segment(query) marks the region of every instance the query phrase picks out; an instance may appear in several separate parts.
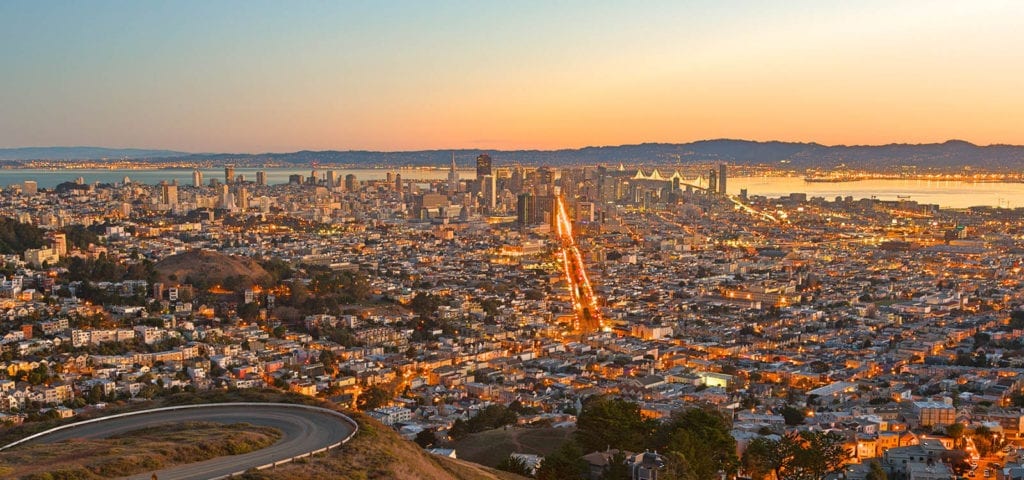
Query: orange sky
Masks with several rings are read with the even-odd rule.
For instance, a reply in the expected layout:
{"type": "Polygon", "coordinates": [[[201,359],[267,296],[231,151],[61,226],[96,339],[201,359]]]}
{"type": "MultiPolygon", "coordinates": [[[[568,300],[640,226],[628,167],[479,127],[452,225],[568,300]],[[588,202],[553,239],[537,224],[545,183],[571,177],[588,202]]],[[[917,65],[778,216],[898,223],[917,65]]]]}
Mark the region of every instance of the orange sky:
{"type": "Polygon", "coordinates": [[[67,145],[168,148],[192,151],[262,152],[307,149],[403,150],[437,148],[543,149],[650,142],[679,142],[720,137],[853,144],[940,142],[954,137],[977,143],[1024,143],[1024,32],[1024,1],[900,1],[826,2],[800,0],[785,2],[650,1],[639,4],[571,1],[503,4],[483,2],[403,2],[369,5],[244,3],[133,4],[107,3],[40,5],[34,2],[0,2],[0,57],[6,60],[0,81],[0,147],[67,145]]]}

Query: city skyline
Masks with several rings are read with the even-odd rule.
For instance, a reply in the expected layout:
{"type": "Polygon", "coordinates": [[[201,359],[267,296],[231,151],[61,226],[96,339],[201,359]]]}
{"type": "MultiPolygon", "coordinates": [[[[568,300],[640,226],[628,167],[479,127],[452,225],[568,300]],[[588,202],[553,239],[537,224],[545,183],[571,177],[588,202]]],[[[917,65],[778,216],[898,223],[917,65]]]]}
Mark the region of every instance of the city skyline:
{"type": "Polygon", "coordinates": [[[1015,2],[835,3],[649,3],[642,6],[601,3],[503,5],[484,3],[305,4],[293,9],[269,4],[32,4],[17,1],[0,5],[0,57],[7,59],[8,73],[0,81],[0,99],[6,114],[0,118],[0,147],[79,145],[176,149],[197,152],[270,152],[330,149],[407,150],[452,148],[537,149],[732,138],[848,144],[927,143],[956,138],[979,144],[1024,144],[1024,96],[1013,82],[1021,74],[1018,25],[1024,8],[1015,2]]]}

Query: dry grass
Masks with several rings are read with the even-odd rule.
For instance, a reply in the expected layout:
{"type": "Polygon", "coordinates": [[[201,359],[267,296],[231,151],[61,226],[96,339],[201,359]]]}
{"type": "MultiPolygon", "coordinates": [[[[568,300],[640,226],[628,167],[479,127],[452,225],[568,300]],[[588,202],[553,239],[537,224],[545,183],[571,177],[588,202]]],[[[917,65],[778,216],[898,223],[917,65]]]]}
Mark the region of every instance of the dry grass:
{"type": "Polygon", "coordinates": [[[467,462],[434,456],[421,449],[415,444],[400,437],[389,428],[370,418],[359,414],[349,414],[360,423],[360,433],[343,447],[322,456],[265,471],[248,473],[244,478],[248,480],[273,480],[307,478],[342,478],[352,480],[417,479],[422,480],[524,480],[520,476],[494,470],[467,462]]]}
{"type": "Polygon", "coordinates": [[[547,427],[549,428],[510,428],[506,430],[501,428],[473,434],[455,443],[459,458],[487,466],[494,467],[511,453],[523,453],[545,455],[549,454],[557,450],[559,446],[570,438],[575,429],[547,427]]]}
{"type": "Polygon", "coordinates": [[[5,478],[19,478],[27,480],[72,479],[93,479],[119,477],[222,456],[245,453],[268,447],[280,438],[281,433],[276,429],[245,424],[225,424],[200,422],[187,422],[144,429],[108,439],[86,441],[78,440],[53,444],[32,445],[0,453],[0,470],[5,478]]]}

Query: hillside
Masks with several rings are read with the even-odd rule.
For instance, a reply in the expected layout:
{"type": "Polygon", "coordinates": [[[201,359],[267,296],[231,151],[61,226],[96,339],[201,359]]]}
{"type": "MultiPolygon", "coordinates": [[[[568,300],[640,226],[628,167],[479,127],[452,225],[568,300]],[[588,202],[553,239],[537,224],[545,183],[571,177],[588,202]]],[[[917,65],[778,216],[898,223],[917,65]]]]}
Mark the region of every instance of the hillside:
{"type": "Polygon", "coordinates": [[[238,283],[268,283],[271,279],[271,275],[255,261],[249,258],[233,256],[204,250],[192,250],[167,257],[155,264],[155,269],[158,275],[159,281],[171,284],[178,283],[197,283],[204,282],[209,285],[223,283],[227,278],[243,279],[238,283]]]}
{"type": "Polygon", "coordinates": [[[275,469],[249,473],[242,478],[249,480],[282,480],[300,478],[343,479],[395,479],[442,480],[524,480],[521,476],[488,468],[462,460],[457,460],[431,455],[413,443],[401,437],[391,429],[364,415],[345,412],[360,423],[360,431],[348,444],[323,456],[282,466],[275,469]]]}
{"type": "Polygon", "coordinates": [[[454,154],[458,165],[468,167],[475,165],[475,158],[482,151],[488,152],[496,164],[550,165],[617,164],[677,165],[698,163],[721,162],[737,165],[780,164],[793,169],[827,168],[843,165],[853,168],[889,170],[903,166],[914,166],[921,169],[959,170],[966,166],[1002,171],[1024,169],[1024,146],[996,145],[981,146],[958,140],[927,144],[852,145],[825,145],[814,143],[714,139],[683,143],[651,143],[611,146],[590,146],[576,149],[534,150],[455,149],[388,152],[355,150],[306,151],[251,154],[210,153],[194,154],[142,150],[138,151],[103,149],[0,149],[0,160],[16,166],[20,161],[39,158],[75,160],[126,156],[150,163],[187,162],[222,164],[232,163],[239,166],[258,167],[268,162],[296,165],[307,165],[311,163],[372,167],[417,166],[445,166],[454,154]]]}
{"type": "MultiPolygon", "coordinates": [[[[360,424],[360,432],[347,444],[326,454],[268,470],[248,473],[243,479],[282,480],[300,478],[405,480],[526,480],[520,476],[488,468],[462,460],[455,460],[432,455],[377,421],[363,414],[343,411],[360,424]]],[[[185,463],[226,453],[213,449],[213,453],[196,453],[194,459],[188,456],[207,434],[199,429],[193,438],[181,438],[190,430],[181,429],[173,435],[157,436],[145,430],[115,439],[86,442],[74,441],[74,448],[47,453],[47,465],[58,465],[63,470],[82,472],[89,467],[126,468],[126,462],[115,461],[124,451],[123,442],[132,441],[131,448],[136,451],[149,451],[153,454],[146,457],[135,456],[130,463],[159,461],[165,465],[185,463]],[[177,446],[172,447],[167,442],[174,442],[177,446]]],[[[192,393],[184,392],[152,401],[109,410],[105,414],[119,413],[123,411],[174,405],[244,401],[293,403],[335,408],[333,404],[293,393],[267,390],[252,390],[212,391],[192,393]]],[[[27,461],[40,452],[18,447],[10,452],[0,453],[0,478],[17,478],[33,474],[26,470],[40,463],[27,461]]],[[[2,444],[63,422],[45,422],[0,430],[2,444]]],[[[236,440],[251,439],[251,435],[262,432],[258,426],[224,426],[220,431],[230,431],[239,436],[236,440]]],[[[222,449],[230,436],[222,434],[217,448],[222,449]]],[[[95,478],[85,474],[76,478],[95,478]]],[[[275,433],[262,431],[267,436],[275,433]]]]}
{"type": "Polygon", "coordinates": [[[272,445],[280,436],[280,432],[274,429],[242,424],[226,425],[204,422],[187,422],[182,424],[168,425],[126,433],[115,438],[96,440],[81,439],[59,445],[59,449],[47,444],[24,446],[0,453],[0,477],[28,480],[42,480],[54,478],[98,479],[136,474],[227,455],[247,453],[272,445]]]}
{"type": "MultiPolygon", "coordinates": [[[[599,163],[658,164],[672,165],[713,162],[723,162],[736,165],[777,164],[784,162],[788,168],[824,168],[844,165],[854,168],[872,168],[886,170],[901,166],[915,166],[919,168],[959,169],[966,165],[997,170],[1024,169],[1024,147],[1008,145],[980,146],[957,140],[931,144],[898,144],[863,146],[825,145],[810,143],[717,139],[676,144],[668,143],[654,143],[555,150],[486,150],[497,164],[556,165],[591,164],[599,163]]],[[[343,151],[303,151],[290,153],[191,155],[185,160],[259,165],[267,161],[296,164],[307,164],[312,161],[350,165],[392,167],[398,165],[446,165],[454,152],[458,165],[472,166],[480,151],[463,149],[397,152],[343,151]]]]}
{"type": "Polygon", "coordinates": [[[574,428],[500,428],[472,434],[463,439],[456,442],[454,446],[460,458],[483,465],[494,467],[511,453],[518,453],[537,454],[545,456],[555,452],[562,444],[571,438],[574,428]]]}
{"type": "Polygon", "coordinates": [[[118,149],[114,148],[89,147],[25,147],[21,148],[0,148],[0,160],[88,160],[113,159],[168,158],[188,155],[188,153],[168,150],[137,149],[129,148],[118,149]]]}

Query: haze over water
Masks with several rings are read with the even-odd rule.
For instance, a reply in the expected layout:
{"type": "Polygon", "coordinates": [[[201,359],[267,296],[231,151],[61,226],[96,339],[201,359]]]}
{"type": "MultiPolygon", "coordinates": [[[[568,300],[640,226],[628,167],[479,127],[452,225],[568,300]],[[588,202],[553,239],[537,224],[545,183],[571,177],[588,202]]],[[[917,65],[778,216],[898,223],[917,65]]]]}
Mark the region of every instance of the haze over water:
{"type": "Polygon", "coordinates": [[[823,197],[831,202],[837,196],[851,196],[855,199],[875,197],[880,200],[896,200],[905,199],[924,204],[937,204],[944,208],[965,208],[975,206],[986,206],[1011,208],[1024,207],[1024,184],[1011,183],[911,180],[865,180],[850,182],[805,182],[801,177],[738,177],[728,179],[728,193],[738,195],[741,189],[746,188],[749,195],[776,197],[785,196],[791,193],[805,193],[810,197],[823,197]]]}

